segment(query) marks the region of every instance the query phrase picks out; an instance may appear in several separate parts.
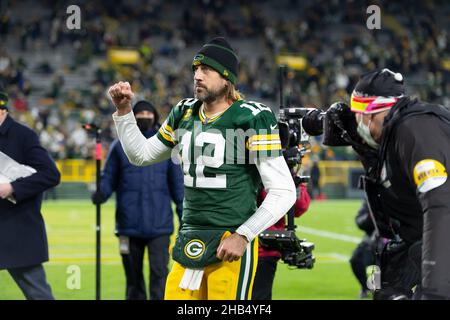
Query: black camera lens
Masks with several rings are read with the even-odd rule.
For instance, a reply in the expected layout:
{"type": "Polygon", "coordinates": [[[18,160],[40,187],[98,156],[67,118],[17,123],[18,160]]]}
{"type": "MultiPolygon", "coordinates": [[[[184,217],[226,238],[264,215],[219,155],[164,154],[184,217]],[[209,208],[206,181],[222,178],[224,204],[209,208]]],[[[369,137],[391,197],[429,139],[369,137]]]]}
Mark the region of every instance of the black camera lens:
{"type": "Polygon", "coordinates": [[[317,136],[323,134],[323,125],[324,115],[325,113],[318,109],[315,109],[311,110],[306,114],[302,120],[302,125],[304,130],[308,135],[313,136],[317,136]]]}

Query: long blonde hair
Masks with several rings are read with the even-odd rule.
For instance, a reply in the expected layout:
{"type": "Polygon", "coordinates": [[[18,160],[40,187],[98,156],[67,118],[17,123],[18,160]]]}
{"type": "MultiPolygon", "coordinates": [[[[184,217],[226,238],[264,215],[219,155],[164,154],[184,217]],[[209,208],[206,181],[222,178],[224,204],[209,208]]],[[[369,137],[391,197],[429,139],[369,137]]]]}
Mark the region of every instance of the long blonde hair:
{"type": "Polygon", "coordinates": [[[229,81],[227,81],[227,88],[226,95],[227,99],[233,101],[233,102],[244,99],[245,98],[243,94],[239,92],[234,85],[234,84],[229,81]]]}

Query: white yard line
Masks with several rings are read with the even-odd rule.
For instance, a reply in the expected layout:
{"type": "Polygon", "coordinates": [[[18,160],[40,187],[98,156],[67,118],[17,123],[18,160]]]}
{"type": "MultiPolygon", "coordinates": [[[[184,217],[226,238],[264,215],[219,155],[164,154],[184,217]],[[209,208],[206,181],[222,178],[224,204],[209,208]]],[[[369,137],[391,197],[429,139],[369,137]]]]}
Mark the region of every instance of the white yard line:
{"type": "Polygon", "coordinates": [[[318,229],[301,226],[299,226],[298,230],[303,233],[315,235],[331,239],[358,244],[360,242],[362,238],[343,234],[336,233],[324,230],[320,230],[318,229]]]}
{"type": "Polygon", "coordinates": [[[316,258],[320,259],[324,258],[327,259],[336,260],[340,262],[347,262],[350,260],[350,256],[334,252],[328,253],[319,253],[321,252],[317,253],[316,258]]]}

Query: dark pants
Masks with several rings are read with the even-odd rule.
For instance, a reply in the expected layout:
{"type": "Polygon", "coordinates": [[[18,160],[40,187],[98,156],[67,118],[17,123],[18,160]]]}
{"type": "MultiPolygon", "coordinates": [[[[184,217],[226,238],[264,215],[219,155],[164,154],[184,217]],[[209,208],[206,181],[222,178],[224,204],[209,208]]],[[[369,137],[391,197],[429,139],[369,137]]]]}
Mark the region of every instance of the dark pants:
{"type": "Polygon", "coordinates": [[[15,268],[7,269],[7,270],[19,287],[27,300],[54,300],[51,289],[49,285],[46,280],[45,272],[43,267],[40,263],[39,265],[27,267],[15,268]]]}
{"type": "Polygon", "coordinates": [[[277,264],[279,257],[259,257],[258,262],[257,269],[254,281],[252,296],[252,300],[272,300],[272,290],[277,264]]]}
{"type": "Polygon", "coordinates": [[[372,247],[368,241],[365,238],[357,247],[354,251],[350,260],[351,267],[354,274],[361,286],[362,290],[368,291],[367,283],[367,279],[366,268],[371,265],[375,264],[375,254],[373,251],[372,247]]]}
{"type": "Polygon", "coordinates": [[[319,180],[311,180],[311,183],[308,184],[308,192],[311,196],[311,200],[316,200],[314,199],[322,193],[322,191],[319,182],[319,180]]]}
{"type": "Polygon", "coordinates": [[[144,238],[136,238],[130,237],[129,242],[129,254],[121,254],[126,276],[126,300],[146,300],[147,297],[143,272],[143,260],[146,247],[148,248],[148,252],[150,268],[149,291],[150,300],[162,300],[164,297],[165,286],[168,272],[170,235],[165,235],[159,237],[150,239],[144,238]]]}

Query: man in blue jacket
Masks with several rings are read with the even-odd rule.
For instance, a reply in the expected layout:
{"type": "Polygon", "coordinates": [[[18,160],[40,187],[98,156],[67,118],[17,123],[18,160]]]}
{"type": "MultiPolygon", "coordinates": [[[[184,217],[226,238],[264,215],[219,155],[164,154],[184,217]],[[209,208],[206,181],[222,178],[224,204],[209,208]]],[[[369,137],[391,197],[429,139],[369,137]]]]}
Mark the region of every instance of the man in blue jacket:
{"type": "MultiPolygon", "coordinates": [[[[7,178],[0,180],[0,270],[6,269],[20,288],[28,300],[53,300],[51,289],[46,280],[45,272],[42,263],[48,261],[48,246],[45,226],[41,212],[42,195],[44,191],[57,185],[60,180],[60,174],[48,153],[40,144],[37,134],[27,127],[14,121],[8,113],[7,103],[8,99],[6,94],[0,87],[0,151],[13,160],[21,164],[34,168],[36,172],[30,176],[10,182],[7,178]]],[[[5,169],[7,158],[0,162],[0,169],[5,169]]]]}
{"type": "MultiPolygon", "coordinates": [[[[103,203],[116,191],[116,233],[119,237],[120,249],[126,276],[126,296],[127,300],[136,299],[146,299],[146,292],[143,271],[143,259],[145,250],[147,246],[150,266],[150,276],[149,295],[151,300],[162,300],[164,296],[165,284],[168,272],[170,236],[173,232],[173,214],[171,206],[171,200],[175,201],[178,218],[181,222],[183,195],[183,177],[180,166],[173,163],[169,160],[145,167],[138,167],[131,164],[125,154],[118,139],[112,143],[101,179],[101,194],[93,193],[93,203],[103,203]]],[[[133,109],[138,125],[143,134],[148,138],[154,135],[159,128],[157,111],[149,101],[138,101],[133,109]]]]}

